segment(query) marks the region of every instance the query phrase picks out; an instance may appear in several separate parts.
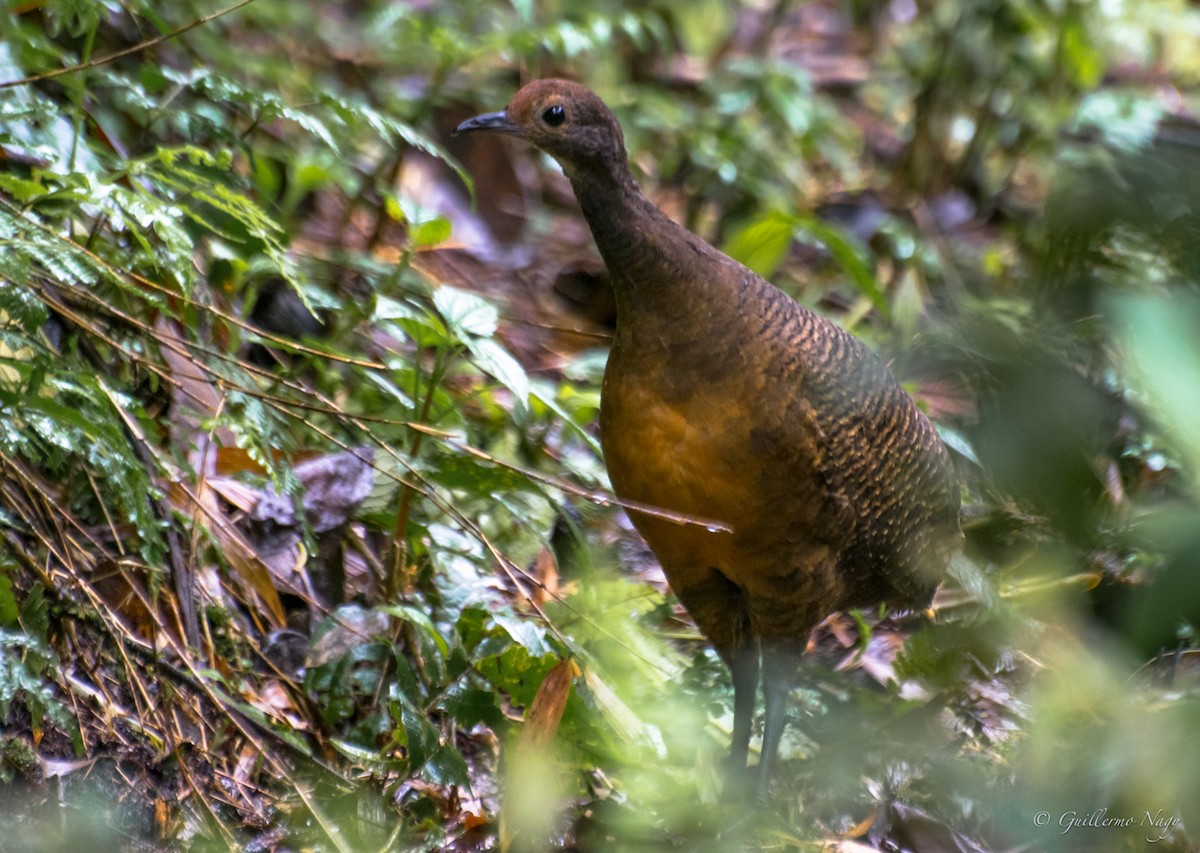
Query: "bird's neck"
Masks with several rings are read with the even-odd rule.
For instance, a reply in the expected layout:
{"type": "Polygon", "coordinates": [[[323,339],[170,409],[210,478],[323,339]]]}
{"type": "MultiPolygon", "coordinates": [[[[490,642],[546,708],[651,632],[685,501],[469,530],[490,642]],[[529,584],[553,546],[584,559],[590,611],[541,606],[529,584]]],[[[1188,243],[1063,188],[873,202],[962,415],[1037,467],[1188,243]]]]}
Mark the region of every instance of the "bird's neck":
{"type": "Polygon", "coordinates": [[[705,283],[691,273],[702,256],[717,256],[713,249],[686,229],[671,219],[643,195],[623,161],[602,172],[569,174],[575,194],[612,279],[618,308],[618,321],[633,317],[654,317],[669,320],[689,302],[702,295],[694,291],[705,283]]]}

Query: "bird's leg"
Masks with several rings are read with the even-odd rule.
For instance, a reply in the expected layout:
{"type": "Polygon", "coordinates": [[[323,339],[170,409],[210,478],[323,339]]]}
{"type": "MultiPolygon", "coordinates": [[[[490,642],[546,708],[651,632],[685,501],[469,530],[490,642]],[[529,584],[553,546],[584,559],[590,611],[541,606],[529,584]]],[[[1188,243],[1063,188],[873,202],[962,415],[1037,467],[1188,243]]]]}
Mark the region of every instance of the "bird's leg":
{"type": "Polygon", "coordinates": [[[730,666],[734,690],[734,716],[726,785],[726,798],[732,798],[742,787],[746,772],[749,742],[753,720],[758,686],[759,664],[758,650],[753,642],[743,642],[730,661],[730,666]]]}
{"type": "Polygon", "coordinates": [[[727,766],[724,795],[727,800],[743,800],[748,786],[747,763],[750,735],[753,722],[760,670],[758,645],[754,637],[743,591],[718,568],[711,567],[699,579],[677,590],[679,597],[704,634],[712,640],[721,658],[730,669],[734,688],[734,714],[731,746],[727,766]]]}
{"type": "Polygon", "coordinates": [[[758,795],[760,800],[766,802],[769,794],[769,785],[787,718],[787,707],[794,667],[794,662],[786,650],[764,644],[762,651],[762,666],[765,715],[763,745],[758,771],[758,795]]]}

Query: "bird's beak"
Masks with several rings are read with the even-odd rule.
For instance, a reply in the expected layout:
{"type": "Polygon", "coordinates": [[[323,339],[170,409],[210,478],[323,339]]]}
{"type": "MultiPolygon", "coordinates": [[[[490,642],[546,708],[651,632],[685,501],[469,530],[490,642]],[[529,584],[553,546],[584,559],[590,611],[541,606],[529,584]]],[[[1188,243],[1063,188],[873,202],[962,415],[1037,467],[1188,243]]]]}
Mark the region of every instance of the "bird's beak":
{"type": "Polygon", "coordinates": [[[468,119],[460,124],[452,133],[456,136],[472,131],[488,131],[512,133],[518,132],[519,127],[509,122],[505,110],[484,114],[468,119]]]}

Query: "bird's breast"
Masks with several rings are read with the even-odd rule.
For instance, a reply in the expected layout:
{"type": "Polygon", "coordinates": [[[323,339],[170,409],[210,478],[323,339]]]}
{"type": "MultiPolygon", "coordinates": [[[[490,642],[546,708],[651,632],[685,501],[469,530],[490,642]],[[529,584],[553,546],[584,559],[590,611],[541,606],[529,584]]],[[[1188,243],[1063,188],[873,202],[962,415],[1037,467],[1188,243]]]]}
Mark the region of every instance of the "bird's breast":
{"type": "Polygon", "coordinates": [[[612,484],[617,496],[695,519],[689,524],[632,511],[630,516],[657,556],[676,590],[716,567],[740,586],[750,586],[766,571],[786,572],[794,561],[817,556],[808,550],[826,548],[806,533],[827,503],[817,492],[806,442],[795,441],[786,454],[780,452],[778,426],[787,416],[780,401],[759,400],[753,376],[743,376],[735,385],[713,376],[740,376],[739,371],[706,370],[701,357],[687,362],[667,357],[628,359],[619,346],[612,353],[605,378],[601,409],[601,439],[612,484]]]}
{"type": "Polygon", "coordinates": [[[752,496],[746,454],[750,431],[748,413],[717,395],[676,396],[678,389],[664,393],[648,383],[606,381],[602,403],[601,439],[614,488],[620,496],[676,512],[706,518],[731,527],[752,496]]]}

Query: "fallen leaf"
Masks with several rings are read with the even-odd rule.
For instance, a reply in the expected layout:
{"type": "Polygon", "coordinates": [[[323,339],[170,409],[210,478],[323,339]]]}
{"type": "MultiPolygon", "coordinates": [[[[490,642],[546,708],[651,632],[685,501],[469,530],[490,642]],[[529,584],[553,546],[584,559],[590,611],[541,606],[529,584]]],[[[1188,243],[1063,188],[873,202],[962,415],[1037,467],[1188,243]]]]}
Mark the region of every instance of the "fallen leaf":
{"type": "Polygon", "coordinates": [[[566,658],[548,672],[526,714],[518,748],[542,747],[548,744],[556,731],[566,707],[573,679],[582,672],[572,658],[566,658]]]}

